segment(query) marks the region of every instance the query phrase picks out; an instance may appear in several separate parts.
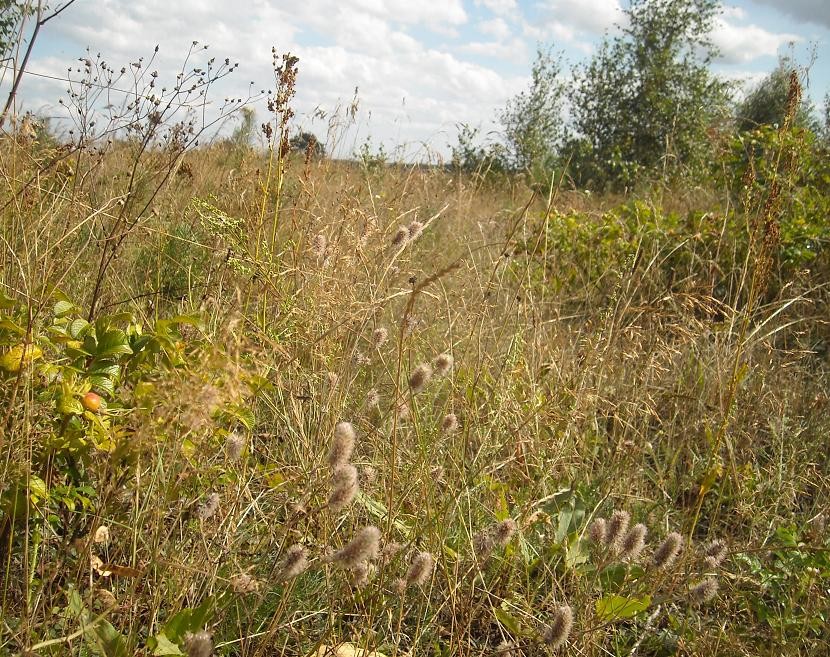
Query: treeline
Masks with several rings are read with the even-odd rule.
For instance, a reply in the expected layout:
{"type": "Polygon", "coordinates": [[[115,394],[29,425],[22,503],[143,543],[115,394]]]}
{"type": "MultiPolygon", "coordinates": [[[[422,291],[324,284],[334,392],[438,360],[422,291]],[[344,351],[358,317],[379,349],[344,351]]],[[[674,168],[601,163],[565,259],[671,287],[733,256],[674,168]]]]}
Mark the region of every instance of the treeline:
{"type": "MultiPolygon", "coordinates": [[[[727,152],[750,148],[746,136],[756,132],[763,141],[764,131],[781,125],[792,99],[790,77],[799,68],[787,57],[739,102],[734,101],[731,85],[713,72],[712,63],[719,54],[710,36],[721,5],[717,0],[632,0],[618,35],[606,36],[591,60],[573,68],[569,77],[562,59],[551,50],[540,50],[532,67],[530,87],[509,101],[497,117],[503,129],[497,140],[482,145],[479,131],[462,125],[453,152],[453,165],[469,172],[497,171],[526,174],[536,184],[547,185],[563,174],[577,187],[601,190],[627,188],[645,180],[710,176],[713,164],[727,152]]],[[[821,121],[811,103],[799,94],[792,112],[794,127],[802,132],[804,147],[826,149],[830,138],[830,95],[821,121]]]]}

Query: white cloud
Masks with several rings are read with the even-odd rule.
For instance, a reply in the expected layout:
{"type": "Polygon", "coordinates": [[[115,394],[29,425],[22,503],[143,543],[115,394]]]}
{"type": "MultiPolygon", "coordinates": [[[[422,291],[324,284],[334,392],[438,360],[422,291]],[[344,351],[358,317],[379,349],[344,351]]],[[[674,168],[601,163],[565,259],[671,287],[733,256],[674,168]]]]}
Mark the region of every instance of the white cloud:
{"type": "Polygon", "coordinates": [[[518,11],[516,0],[475,0],[475,6],[483,6],[496,15],[506,16],[515,15],[518,11]]]}
{"type": "Polygon", "coordinates": [[[802,22],[811,23],[830,29],[830,3],[825,0],[754,0],[755,3],[769,6],[802,22]]]}
{"type": "Polygon", "coordinates": [[[597,35],[619,23],[624,20],[625,16],[619,0],[547,0],[544,4],[550,22],[564,26],[574,31],[597,35]]]}
{"type": "Polygon", "coordinates": [[[481,33],[490,36],[499,41],[502,41],[511,35],[511,29],[507,23],[501,18],[494,18],[494,19],[482,21],[478,24],[478,28],[481,33]]]}
{"type": "Polygon", "coordinates": [[[777,55],[781,46],[791,42],[797,42],[802,39],[797,35],[788,33],[774,33],[755,25],[734,25],[719,17],[711,34],[714,44],[721,50],[721,58],[726,62],[732,64],[748,63],[760,57],[777,55]]]}

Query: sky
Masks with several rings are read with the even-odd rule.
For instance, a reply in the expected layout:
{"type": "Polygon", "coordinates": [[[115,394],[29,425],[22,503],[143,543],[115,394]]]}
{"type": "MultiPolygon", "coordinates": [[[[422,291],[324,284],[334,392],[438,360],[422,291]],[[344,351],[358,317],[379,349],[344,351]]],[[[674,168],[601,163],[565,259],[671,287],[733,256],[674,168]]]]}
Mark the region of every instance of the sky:
{"type": "MultiPolygon", "coordinates": [[[[328,140],[339,156],[349,157],[365,143],[374,152],[381,146],[404,160],[446,156],[461,123],[481,129],[483,136],[497,129],[496,115],[508,99],[528,86],[531,65],[538,47],[553,48],[569,66],[588,59],[604,36],[615,31],[623,17],[624,0],[78,0],[44,28],[37,40],[19,96],[23,108],[45,116],[60,117],[63,111],[57,100],[66,93],[67,68],[82,58],[99,53],[116,70],[144,56],[146,62],[160,46],[152,66],[159,74],[159,86],[172,83],[194,41],[210,46],[193,54],[191,64],[201,65],[210,57],[239,63],[239,67],[211,91],[212,111],[217,111],[226,96],[247,96],[252,83],[255,90],[274,88],[272,48],[299,56],[299,74],[295,102],[297,127],[313,131],[324,139],[332,123],[339,138],[328,140]],[[353,120],[347,119],[346,110],[356,98],[359,108],[353,120]]],[[[722,53],[714,67],[718,74],[734,81],[738,93],[760,79],[777,64],[779,55],[792,52],[803,65],[815,57],[809,76],[809,93],[818,106],[830,88],[830,0],[735,0],[724,5],[711,37],[722,53]]],[[[260,122],[267,115],[264,102],[255,104],[260,122]]],[[[0,93],[5,99],[9,75],[0,82],[0,93]]]]}

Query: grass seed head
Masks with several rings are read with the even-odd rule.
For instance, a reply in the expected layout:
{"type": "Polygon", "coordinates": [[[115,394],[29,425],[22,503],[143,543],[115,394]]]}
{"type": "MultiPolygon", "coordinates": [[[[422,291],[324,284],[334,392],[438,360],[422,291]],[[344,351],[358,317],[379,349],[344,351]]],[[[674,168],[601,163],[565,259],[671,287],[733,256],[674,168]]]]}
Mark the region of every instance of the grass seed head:
{"type": "Polygon", "coordinates": [[[388,329],[380,327],[373,331],[372,336],[372,343],[375,348],[379,349],[387,342],[388,338],[388,329]]]}
{"type": "Polygon", "coordinates": [[[555,611],[551,623],[546,630],[543,638],[545,643],[553,649],[557,649],[566,643],[573,627],[573,613],[570,606],[565,605],[560,607],[555,611]]]}
{"type": "Polygon", "coordinates": [[[597,518],[592,521],[588,531],[590,540],[596,545],[607,545],[607,521],[603,518],[597,518]]]}
{"type": "Polygon", "coordinates": [[[356,438],[356,433],[351,423],[343,421],[337,424],[334,431],[333,438],[327,458],[328,465],[333,469],[348,463],[354,449],[356,438]]]}
{"type": "Polygon", "coordinates": [[[628,529],[630,521],[630,514],[626,511],[622,510],[618,510],[613,512],[606,524],[606,544],[614,550],[619,550],[622,540],[628,529]]]}
{"type": "Polygon", "coordinates": [[[410,233],[406,226],[400,226],[393,237],[392,242],[392,246],[399,247],[406,243],[410,238],[410,233]]]}
{"type": "Polygon", "coordinates": [[[194,634],[190,632],[186,634],[184,643],[187,657],[211,657],[213,654],[213,644],[211,634],[206,631],[201,631],[194,634]]]}
{"type": "Polygon", "coordinates": [[[414,395],[424,390],[431,379],[433,372],[429,364],[423,363],[416,368],[411,374],[409,381],[409,385],[414,395]]]}
{"type": "Polygon", "coordinates": [[[418,238],[422,233],[424,228],[424,224],[417,220],[413,220],[407,228],[408,236],[409,240],[414,240],[418,238]]]}
{"type": "Polygon", "coordinates": [[[406,582],[408,586],[416,585],[421,587],[428,581],[431,576],[435,566],[435,560],[432,554],[426,551],[422,551],[415,555],[406,574],[406,582]]]}
{"type": "Polygon", "coordinates": [[[665,538],[655,551],[652,560],[655,567],[661,570],[666,570],[672,566],[680,553],[683,543],[683,538],[678,532],[672,532],[665,538]]]}
{"type": "Polygon", "coordinates": [[[494,543],[500,547],[505,547],[510,541],[517,529],[517,524],[515,520],[511,519],[507,519],[494,526],[493,531],[494,543]]]}
{"type": "Polygon", "coordinates": [[[295,578],[304,572],[309,566],[307,551],[303,546],[296,544],[288,548],[283,559],[280,564],[277,573],[277,581],[286,581],[295,578]]]}
{"type": "Polygon", "coordinates": [[[727,554],[727,546],[722,540],[714,540],[708,544],[704,551],[705,563],[710,570],[715,570],[721,565],[727,554]]]}
{"type": "Polygon", "coordinates": [[[329,508],[333,511],[337,512],[349,506],[353,501],[358,491],[358,474],[356,468],[350,464],[345,464],[337,467],[332,476],[332,490],[327,503],[329,508]]]}
{"type": "Polygon", "coordinates": [[[213,492],[207,496],[201,505],[197,508],[197,516],[202,520],[207,520],[214,516],[219,509],[221,499],[219,493],[213,492]]]}
{"type": "Polygon", "coordinates": [[[356,533],[351,542],[335,553],[330,558],[331,561],[338,563],[345,568],[352,569],[359,564],[376,558],[378,554],[380,536],[380,532],[378,528],[370,525],[363,528],[356,533]]]}
{"type": "Polygon", "coordinates": [[[704,579],[692,586],[689,592],[691,601],[695,604],[702,604],[711,600],[716,596],[718,589],[718,583],[716,579],[712,577],[704,579]]]}
{"type": "Polygon", "coordinates": [[[621,542],[621,557],[631,561],[635,561],[645,547],[645,538],[647,534],[647,529],[644,524],[638,523],[629,530],[624,536],[621,542]]]}
{"type": "Polygon", "coordinates": [[[454,413],[450,413],[445,415],[441,423],[441,429],[443,433],[448,434],[454,433],[459,427],[459,422],[457,417],[454,413]]]}
{"type": "Polygon", "coordinates": [[[454,363],[452,355],[445,353],[436,357],[434,363],[434,371],[437,376],[444,376],[450,371],[454,363]]]}
{"type": "Polygon", "coordinates": [[[246,443],[245,439],[241,434],[234,432],[228,435],[225,442],[225,450],[226,456],[229,461],[237,461],[240,459],[246,443]]]}

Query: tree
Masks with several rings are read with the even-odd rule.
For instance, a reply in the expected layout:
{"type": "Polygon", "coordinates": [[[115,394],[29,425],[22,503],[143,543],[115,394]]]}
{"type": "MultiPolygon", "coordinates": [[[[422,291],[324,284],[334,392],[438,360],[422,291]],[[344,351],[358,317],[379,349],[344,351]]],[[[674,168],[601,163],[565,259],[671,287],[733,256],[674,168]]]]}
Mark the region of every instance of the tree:
{"type": "Polygon", "coordinates": [[[300,132],[292,137],[289,142],[289,146],[293,152],[304,154],[310,153],[311,157],[316,158],[321,158],[325,156],[326,152],[325,147],[313,133],[307,132],[300,132]]]}
{"type": "Polygon", "coordinates": [[[509,165],[516,170],[528,171],[548,160],[556,154],[564,133],[563,102],[566,86],[561,77],[561,66],[549,51],[539,50],[532,68],[530,88],[511,99],[498,116],[503,127],[509,165]]]}
{"type": "MultiPolygon", "coordinates": [[[[779,125],[786,115],[791,72],[797,68],[794,62],[788,57],[782,57],[776,68],[772,71],[752,89],[738,106],[736,112],[736,125],[740,132],[752,130],[764,125],[779,125]]],[[[798,126],[808,128],[816,133],[821,129],[814,115],[814,108],[808,99],[803,98],[796,110],[794,123],[798,126]]]]}
{"type": "Polygon", "coordinates": [[[578,157],[577,168],[590,173],[597,183],[626,182],[644,170],[668,171],[677,165],[694,163],[704,151],[709,128],[725,113],[727,101],[726,85],[710,73],[709,64],[718,53],[709,36],[720,6],[718,0],[633,0],[626,11],[627,23],[619,36],[606,38],[590,63],[576,70],[573,98],[573,119],[577,140],[570,141],[578,157]]]}

